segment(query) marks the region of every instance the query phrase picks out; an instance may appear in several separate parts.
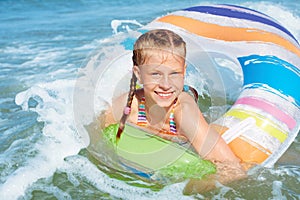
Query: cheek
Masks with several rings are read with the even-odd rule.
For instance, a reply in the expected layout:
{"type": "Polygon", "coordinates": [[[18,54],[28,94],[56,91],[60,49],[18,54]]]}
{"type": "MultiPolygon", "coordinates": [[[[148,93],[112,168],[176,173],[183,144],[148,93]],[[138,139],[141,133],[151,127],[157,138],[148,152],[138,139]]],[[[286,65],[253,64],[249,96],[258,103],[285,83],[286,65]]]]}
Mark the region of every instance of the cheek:
{"type": "Polygon", "coordinates": [[[143,85],[145,86],[146,85],[152,85],[157,84],[148,76],[141,76],[141,80],[143,85]]]}
{"type": "Polygon", "coordinates": [[[154,90],[157,86],[157,84],[154,84],[150,82],[144,82],[143,86],[145,91],[150,91],[154,90]]]}
{"type": "Polygon", "coordinates": [[[184,79],[183,78],[180,80],[174,81],[174,86],[175,84],[176,88],[181,89],[183,89],[184,83],[184,79]]]}
{"type": "Polygon", "coordinates": [[[151,80],[148,75],[144,74],[146,73],[141,72],[140,77],[140,82],[143,84],[147,84],[151,82],[151,80]]]}

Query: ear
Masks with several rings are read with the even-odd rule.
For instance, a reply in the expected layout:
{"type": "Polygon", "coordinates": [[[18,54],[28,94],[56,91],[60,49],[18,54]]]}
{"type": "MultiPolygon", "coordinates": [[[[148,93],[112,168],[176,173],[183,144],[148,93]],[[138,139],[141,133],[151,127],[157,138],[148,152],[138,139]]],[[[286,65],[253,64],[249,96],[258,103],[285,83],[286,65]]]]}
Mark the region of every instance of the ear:
{"type": "Polygon", "coordinates": [[[134,65],[133,68],[133,72],[137,78],[138,82],[141,84],[143,84],[141,77],[140,68],[138,66],[134,65]]]}

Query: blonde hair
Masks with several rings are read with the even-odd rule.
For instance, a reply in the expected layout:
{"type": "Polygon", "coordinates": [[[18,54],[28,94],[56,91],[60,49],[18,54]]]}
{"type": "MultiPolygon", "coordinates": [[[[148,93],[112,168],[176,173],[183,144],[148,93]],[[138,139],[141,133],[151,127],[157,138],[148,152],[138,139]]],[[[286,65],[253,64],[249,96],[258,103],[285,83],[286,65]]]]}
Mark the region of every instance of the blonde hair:
{"type": "MultiPolygon", "coordinates": [[[[149,56],[152,56],[149,54],[149,50],[158,50],[172,52],[173,54],[185,59],[186,55],[186,44],[184,40],[177,34],[169,30],[163,29],[156,29],[145,33],[138,38],[134,45],[133,55],[132,59],[133,61],[133,65],[138,66],[144,64],[149,56]]],[[[126,106],[122,118],[121,118],[117,135],[117,138],[119,138],[124,129],[125,123],[127,118],[130,113],[131,104],[136,91],[136,86],[137,78],[133,72],[130,84],[130,92],[129,90],[126,106]]]]}
{"type": "Polygon", "coordinates": [[[137,66],[139,66],[145,63],[147,58],[151,55],[149,55],[149,50],[156,50],[167,51],[172,53],[185,59],[186,55],[186,44],[185,42],[180,36],[173,32],[169,30],[161,29],[157,29],[148,32],[140,36],[134,45],[133,55],[132,60],[133,58],[133,64],[137,66]]]}

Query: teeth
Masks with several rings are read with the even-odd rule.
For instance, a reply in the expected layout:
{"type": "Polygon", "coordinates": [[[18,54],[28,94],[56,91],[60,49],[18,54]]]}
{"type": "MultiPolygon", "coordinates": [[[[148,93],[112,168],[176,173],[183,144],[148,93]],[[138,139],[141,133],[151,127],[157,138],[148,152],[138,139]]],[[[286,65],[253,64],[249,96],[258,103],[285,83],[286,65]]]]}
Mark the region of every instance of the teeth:
{"type": "Polygon", "coordinates": [[[159,93],[159,96],[166,97],[171,96],[172,93],[159,93]]]}

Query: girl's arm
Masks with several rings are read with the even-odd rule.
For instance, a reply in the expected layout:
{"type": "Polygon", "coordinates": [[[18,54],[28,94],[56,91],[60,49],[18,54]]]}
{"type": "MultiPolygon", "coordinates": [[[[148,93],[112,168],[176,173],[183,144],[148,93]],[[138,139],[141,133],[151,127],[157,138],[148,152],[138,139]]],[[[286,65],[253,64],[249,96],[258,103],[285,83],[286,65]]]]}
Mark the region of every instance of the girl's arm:
{"type": "Polygon", "coordinates": [[[189,95],[185,95],[184,98],[180,98],[180,107],[176,113],[175,120],[180,132],[185,134],[195,149],[199,154],[202,157],[210,160],[214,160],[222,162],[230,162],[238,164],[239,160],[234,154],[229,147],[222,138],[219,133],[215,131],[215,129],[208,124],[202,114],[194,100],[189,95]]]}
{"type": "Polygon", "coordinates": [[[194,100],[189,100],[188,96],[184,98],[180,103],[180,108],[178,114],[180,121],[175,121],[178,125],[179,129],[178,130],[186,135],[196,150],[202,158],[208,159],[215,163],[217,167],[217,173],[200,180],[192,180],[185,186],[184,194],[203,193],[216,188],[216,183],[227,184],[233,181],[241,179],[247,177],[246,172],[241,165],[239,160],[234,154],[229,147],[225,142],[217,131],[215,131],[213,127],[208,124],[202,114],[194,100]]]}

